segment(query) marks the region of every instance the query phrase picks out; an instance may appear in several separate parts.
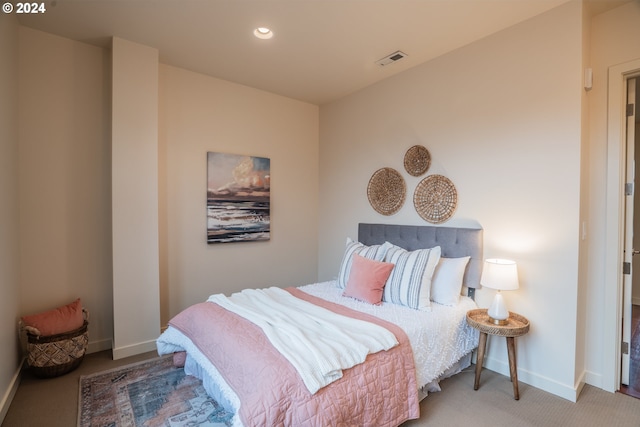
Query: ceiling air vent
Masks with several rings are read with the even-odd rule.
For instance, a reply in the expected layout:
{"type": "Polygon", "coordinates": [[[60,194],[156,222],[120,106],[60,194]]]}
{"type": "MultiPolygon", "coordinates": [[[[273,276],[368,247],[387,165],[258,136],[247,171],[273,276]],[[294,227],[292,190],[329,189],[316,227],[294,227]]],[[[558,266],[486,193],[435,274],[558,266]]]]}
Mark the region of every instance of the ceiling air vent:
{"type": "Polygon", "coordinates": [[[397,51],[375,62],[377,65],[382,66],[386,66],[396,62],[405,57],[408,56],[408,55],[400,51],[397,51]]]}

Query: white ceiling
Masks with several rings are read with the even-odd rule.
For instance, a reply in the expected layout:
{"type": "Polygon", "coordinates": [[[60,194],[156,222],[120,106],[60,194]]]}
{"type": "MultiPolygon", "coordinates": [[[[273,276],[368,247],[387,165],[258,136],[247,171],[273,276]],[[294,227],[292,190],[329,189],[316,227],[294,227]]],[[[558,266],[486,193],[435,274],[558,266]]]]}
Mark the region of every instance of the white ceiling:
{"type": "MultiPolygon", "coordinates": [[[[54,0],[45,2],[47,11],[42,14],[18,15],[20,24],[66,37],[102,46],[109,46],[110,37],[115,36],[159,49],[161,62],[315,104],[324,104],[560,5],[569,0],[126,0],[54,0]],[[375,62],[398,49],[409,55],[405,58],[386,67],[375,66],[375,62]],[[269,26],[275,34],[271,40],[259,40],[251,33],[257,26],[269,26]]],[[[597,0],[599,11],[625,2],[616,0],[597,0]]]]}

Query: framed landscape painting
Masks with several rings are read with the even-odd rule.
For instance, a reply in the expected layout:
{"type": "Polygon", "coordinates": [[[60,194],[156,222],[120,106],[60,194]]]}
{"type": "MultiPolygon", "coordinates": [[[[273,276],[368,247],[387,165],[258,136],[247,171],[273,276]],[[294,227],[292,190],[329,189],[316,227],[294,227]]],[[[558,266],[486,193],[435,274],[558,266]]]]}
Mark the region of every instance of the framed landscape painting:
{"type": "Polygon", "coordinates": [[[270,239],[270,159],[268,158],[213,152],[207,152],[207,243],[216,243],[262,241],[270,239]]]}

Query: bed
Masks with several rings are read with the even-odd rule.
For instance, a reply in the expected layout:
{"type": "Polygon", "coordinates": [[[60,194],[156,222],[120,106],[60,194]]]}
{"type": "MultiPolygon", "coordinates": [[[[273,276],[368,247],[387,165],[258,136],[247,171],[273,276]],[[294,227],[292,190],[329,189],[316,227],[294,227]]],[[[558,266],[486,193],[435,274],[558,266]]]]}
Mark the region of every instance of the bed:
{"type": "Polygon", "coordinates": [[[246,290],[228,297],[218,294],[177,314],[157,341],[159,355],[175,353],[188,374],[201,378],[208,394],[234,415],[232,425],[381,425],[396,426],[407,420],[419,418],[419,401],[431,392],[439,391],[439,381],[469,366],[472,352],[478,345],[478,333],[466,324],[466,311],[478,307],[470,296],[479,284],[482,265],[482,229],[361,223],[358,227],[358,240],[348,239],[336,280],[284,289],[246,290]],[[362,281],[382,281],[384,287],[362,291],[355,287],[356,276],[362,281]],[[295,316],[309,314],[309,324],[314,333],[297,329],[308,321],[295,316]],[[253,312],[248,308],[264,307],[269,314],[253,312]],[[334,357],[347,365],[334,367],[334,357]],[[318,366],[328,368],[321,374],[315,373],[318,366]],[[294,345],[291,336],[303,338],[294,345]]]}

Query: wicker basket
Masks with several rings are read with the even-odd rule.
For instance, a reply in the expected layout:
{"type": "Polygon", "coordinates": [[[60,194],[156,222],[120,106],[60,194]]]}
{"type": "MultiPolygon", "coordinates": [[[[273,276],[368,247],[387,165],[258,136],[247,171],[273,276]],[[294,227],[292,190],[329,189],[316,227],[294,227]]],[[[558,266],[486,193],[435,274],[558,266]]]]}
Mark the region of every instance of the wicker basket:
{"type": "Polygon", "coordinates": [[[27,332],[27,339],[28,363],[34,375],[44,378],[49,378],[59,376],[67,373],[77,368],[82,361],[86,352],[88,344],[88,323],[85,319],[83,326],[75,330],[59,334],[47,336],[40,336],[27,332]]]}
{"type": "Polygon", "coordinates": [[[457,206],[457,191],[453,183],[447,178],[441,175],[430,175],[422,180],[417,186],[414,193],[414,206],[419,215],[425,220],[431,223],[436,224],[442,223],[448,220],[453,214],[457,206]]]}
{"type": "Polygon", "coordinates": [[[405,154],[404,161],[405,170],[411,175],[415,177],[422,175],[429,169],[431,162],[431,157],[429,151],[424,146],[416,145],[407,150],[405,154]]]}
{"type": "Polygon", "coordinates": [[[367,189],[367,196],[372,207],[379,213],[383,215],[391,215],[397,212],[401,208],[404,203],[406,194],[406,185],[403,177],[394,169],[386,167],[378,170],[371,176],[367,189]]]}

